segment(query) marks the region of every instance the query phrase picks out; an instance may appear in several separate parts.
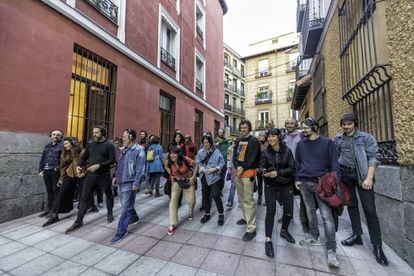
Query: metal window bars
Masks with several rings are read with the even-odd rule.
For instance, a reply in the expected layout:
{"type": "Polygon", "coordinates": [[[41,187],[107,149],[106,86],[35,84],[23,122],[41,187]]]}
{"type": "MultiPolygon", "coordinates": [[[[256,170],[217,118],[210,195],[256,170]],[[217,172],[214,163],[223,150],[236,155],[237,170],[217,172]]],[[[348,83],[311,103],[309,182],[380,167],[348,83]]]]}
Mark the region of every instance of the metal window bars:
{"type": "Polygon", "coordinates": [[[175,71],[176,70],[175,63],[175,58],[165,49],[161,47],[161,61],[165,64],[171,69],[175,71]]]}

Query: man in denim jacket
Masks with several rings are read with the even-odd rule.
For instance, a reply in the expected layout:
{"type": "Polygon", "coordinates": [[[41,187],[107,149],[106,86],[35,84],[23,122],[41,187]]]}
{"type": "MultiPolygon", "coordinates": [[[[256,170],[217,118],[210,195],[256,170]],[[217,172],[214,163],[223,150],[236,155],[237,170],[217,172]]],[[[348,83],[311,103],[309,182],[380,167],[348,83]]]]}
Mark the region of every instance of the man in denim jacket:
{"type": "Polygon", "coordinates": [[[123,142],[125,146],[119,158],[117,165],[115,176],[113,179],[113,185],[118,185],[119,192],[120,190],[122,211],[119,221],[116,235],[112,238],[111,243],[116,243],[122,240],[127,235],[127,228],[129,224],[139,223],[140,220],[134,207],[136,194],[139,190],[140,182],[142,176],[145,171],[145,149],[141,146],[135,143],[136,137],[136,131],[132,129],[126,129],[123,134],[123,142]]]}
{"type": "Polygon", "coordinates": [[[352,113],[346,113],[341,116],[340,124],[343,129],[343,134],[338,134],[334,140],[338,155],[342,182],[346,185],[350,192],[352,201],[348,207],[348,211],[352,225],[353,235],[340,243],[345,246],[352,246],[356,244],[363,245],[362,237],[362,230],[357,198],[356,191],[357,189],[366,218],[371,242],[374,247],[373,252],[376,258],[377,262],[385,266],[389,264],[383,252],[380,226],[378,217],[376,213],[375,198],[373,187],[375,180],[375,172],[379,163],[378,158],[378,144],[373,136],[365,132],[357,130],[358,120],[356,115],[352,113]]]}

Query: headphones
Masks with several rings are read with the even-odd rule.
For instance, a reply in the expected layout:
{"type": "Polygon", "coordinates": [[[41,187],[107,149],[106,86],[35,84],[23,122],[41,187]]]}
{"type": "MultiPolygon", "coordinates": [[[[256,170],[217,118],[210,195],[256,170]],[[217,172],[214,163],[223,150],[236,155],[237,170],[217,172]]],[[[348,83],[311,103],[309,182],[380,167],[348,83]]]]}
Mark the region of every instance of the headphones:
{"type": "Polygon", "coordinates": [[[242,120],[239,124],[239,132],[240,130],[240,126],[243,125],[247,125],[250,133],[251,130],[252,132],[252,125],[250,121],[248,120],[242,120]]]}
{"type": "Polygon", "coordinates": [[[304,123],[310,127],[313,132],[317,132],[319,128],[319,125],[317,121],[313,118],[309,117],[310,118],[306,118],[303,122],[304,123]]]}
{"type": "Polygon", "coordinates": [[[128,135],[128,139],[131,140],[135,140],[137,136],[137,134],[135,130],[128,128],[126,130],[125,128],[125,133],[126,131],[128,135]]]}
{"type": "Polygon", "coordinates": [[[107,133],[107,129],[103,126],[96,126],[93,128],[97,128],[100,129],[101,135],[105,137],[106,137],[107,133]]]}
{"type": "Polygon", "coordinates": [[[49,133],[49,137],[51,137],[53,132],[55,131],[59,131],[61,134],[61,138],[63,138],[64,134],[64,132],[62,130],[58,129],[52,129],[49,133]]]}

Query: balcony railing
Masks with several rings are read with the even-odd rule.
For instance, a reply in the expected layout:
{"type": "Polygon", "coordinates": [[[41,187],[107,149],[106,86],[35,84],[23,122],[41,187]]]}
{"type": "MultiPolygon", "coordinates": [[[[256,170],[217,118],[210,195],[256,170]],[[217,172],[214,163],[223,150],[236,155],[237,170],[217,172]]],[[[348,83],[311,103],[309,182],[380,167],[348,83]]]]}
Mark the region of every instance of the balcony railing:
{"type": "Polygon", "coordinates": [[[196,29],[196,31],[199,36],[203,39],[204,39],[203,35],[203,31],[197,24],[196,29]]]}
{"type": "Polygon", "coordinates": [[[109,0],[87,0],[87,2],[95,8],[106,17],[113,22],[113,23],[118,24],[118,6],[111,1],[109,0]]]}
{"type": "Polygon", "coordinates": [[[202,92],[203,92],[203,83],[197,79],[196,80],[196,89],[202,92]]]}
{"type": "Polygon", "coordinates": [[[256,70],[256,73],[255,78],[259,78],[271,76],[273,74],[268,70],[256,70]]]}
{"type": "Polygon", "coordinates": [[[232,111],[232,105],[228,104],[229,103],[224,103],[224,109],[230,111],[232,111]]]}
{"type": "Polygon", "coordinates": [[[301,32],[301,30],[303,22],[304,13],[306,8],[306,4],[307,0],[297,0],[297,12],[296,16],[297,32],[301,32]]]}
{"type": "Polygon", "coordinates": [[[304,15],[302,26],[300,39],[301,49],[301,54],[305,56],[312,56],[314,55],[321,35],[324,27],[326,12],[322,4],[322,0],[307,0],[304,15]],[[312,10],[311,7],[310,2],[312,2],[312,10]]]}
{"type": "Polygon", "coordinates": [[[309,72],[310,67],[312,63],[313,58],[309,58],[305,59],[302,55],[301,57],[298,57],[298,59],[296,69],[296,80],[298,80],[307,75],[309,72]]]}
{"type": "Polygon", "coordinates": [[[272,103],[272,93],[270,92],[266,92],[264,93],[260,93],[256,94],[255,101],[255,105],[262,104],[272,103]]]}
{"type": "Polygon", "coordinates": [[[273,127],[273,124],[271,122],[264,120],[256,120],[255,123],[255,129],[258,130],[262,130],[267,129],[273,127]]]}
{"type": "Polygon", "coordinates": [[[237,107],[233,105],[226,103],[224,103],[224,109],[231,112],[235,113],[242,116],[245,116],[245,110],[242,108],[237,107]]]}
{"type": "Polygon", "coordinates": [[[226,126],[229,128],[231,136],[232,135],[239,135],[240,133],[239,129],[235,126],[226,126]]]}
{"type": "Polygon", "coordinates": [[[167,65],[170,68],[175,71],[175,58],[165,49],[161,47],[161,61],[167,65]]]}
{"type": "Polygon", "coordinates": [[[229,91],[237,94],[244,97],[245,95],[244,93],[244,89],[238,88],[233,84],[228,82],[229,81],[224,80],[224,87],[229,91]]]}

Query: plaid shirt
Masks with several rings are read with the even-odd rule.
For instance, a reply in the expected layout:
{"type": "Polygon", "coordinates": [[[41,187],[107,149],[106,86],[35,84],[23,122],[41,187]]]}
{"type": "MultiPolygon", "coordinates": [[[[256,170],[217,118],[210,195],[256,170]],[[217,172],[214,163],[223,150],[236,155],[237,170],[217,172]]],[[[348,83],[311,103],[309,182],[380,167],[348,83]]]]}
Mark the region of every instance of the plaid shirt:
{"type": "Polygon", "coordinates": [[[54,145],[52,143],[48,143],[44,148],[40,162],[38,171],[41,172],[45,170],[58,169],[60,168],[60,158],[63,148],[63,144],[64,143],[60,142],[54,145]]]}

